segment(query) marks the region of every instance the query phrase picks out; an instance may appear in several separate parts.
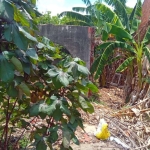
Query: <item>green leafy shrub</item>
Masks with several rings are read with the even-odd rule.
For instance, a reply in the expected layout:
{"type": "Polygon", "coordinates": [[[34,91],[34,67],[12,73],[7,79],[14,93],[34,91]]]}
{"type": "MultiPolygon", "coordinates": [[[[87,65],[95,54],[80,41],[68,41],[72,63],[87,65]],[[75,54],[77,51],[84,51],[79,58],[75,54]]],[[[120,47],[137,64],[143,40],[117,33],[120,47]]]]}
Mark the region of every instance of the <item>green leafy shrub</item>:
{"type": "Polygon", "coordinates": [[[70,149],[70,140],[73,140],[74,143],[79,144],[78,140],[74,133],[77,127],[79,126],[83,129],[83,121],[79,112],[79,108],[87,112],[92,113],[94,110],[87,97],[89,89],[94,92],[97,92],[97,88],[88,80],[89,72],[83,61],[78,58],[72,58],[66,55],[61,55],[60,48],[45,37],[40,37],[36,35],[37,31],[36,17],[40,15],[35,9],[36,0],[8,0],[10,1],[2,0],[0,3],[0,115],[0,129],[1,133],[0,145],[3,150],[11,149],[16,150],[18,146],[19,141],[25,133],[25,130],[31,129],[30,134],[30,142],[35,141],[33,143],[37,150],[46,150],[48,146],[53,150],[53,144],[57,141],[60,136],[62,136],[62,140],[61,149],[70,149]],[[31,125],[34,126],[33,120],[37,117],[45,120],[44,125],[39,127],[35,126],[34,131],[31,125]],[[17,128],[21,128],[19,135],[15,134],[17,128]],[[12,144],[11,140],[14,134],[16,139],[12,144]]]}

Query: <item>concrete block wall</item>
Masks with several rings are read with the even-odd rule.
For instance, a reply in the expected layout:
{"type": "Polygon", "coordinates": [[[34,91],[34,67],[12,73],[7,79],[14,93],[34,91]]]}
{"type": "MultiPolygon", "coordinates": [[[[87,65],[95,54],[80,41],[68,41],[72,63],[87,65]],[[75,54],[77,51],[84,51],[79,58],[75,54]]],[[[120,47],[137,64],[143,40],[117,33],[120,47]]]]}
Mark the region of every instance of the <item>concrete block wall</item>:
{"type": "Polygon", "coordinates": [[[93,45],[94,29],[90,27],[77,26],[59,25],[46,24],[44,25],[39,25],[39,34],[48,38],[52,41],[66,48],[72,56],[73,57],[78,57],[86,62],[87,67],[90,68],[91,62],[92,61],[93,61],[92,57],[93,57],[94,46],[93,45]]]}

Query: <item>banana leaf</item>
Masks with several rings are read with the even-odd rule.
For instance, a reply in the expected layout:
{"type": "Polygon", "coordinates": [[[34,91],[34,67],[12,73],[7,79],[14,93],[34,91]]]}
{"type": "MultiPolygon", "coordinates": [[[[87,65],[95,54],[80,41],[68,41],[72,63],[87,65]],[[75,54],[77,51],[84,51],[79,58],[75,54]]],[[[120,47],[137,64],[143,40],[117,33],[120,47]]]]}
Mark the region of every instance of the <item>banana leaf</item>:
{"type": "Polygon", "coordinates": [[[116,70],[116,72],[122,72],[126,69],[127,69],[128,66],[132,64],[130,63],[136,58],[134,57],[130,57],[126,59],[116,70]]]}

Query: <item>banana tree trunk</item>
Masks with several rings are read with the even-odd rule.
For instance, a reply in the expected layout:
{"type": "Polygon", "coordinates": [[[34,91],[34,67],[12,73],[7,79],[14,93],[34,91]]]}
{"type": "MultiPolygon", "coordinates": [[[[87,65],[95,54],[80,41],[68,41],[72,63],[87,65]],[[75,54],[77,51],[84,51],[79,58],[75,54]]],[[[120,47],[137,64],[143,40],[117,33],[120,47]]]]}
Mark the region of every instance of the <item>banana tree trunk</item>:
{"type": "MultiPolygon", "coordinates": [[[[128,73],[129,77],[127,75],[127,83],[129,84],[125,85],[125,93],[126,97],[125,98],[125,102],[130,102],[130,105],[133,105],[140,100],[140,101],[144,99],[145,98],[146,98],[150,97],[150,95],[148,91],[150,91],[150,88],[149,83],[143,82],[145,81],[141,82],[141,87],[139,87],[139,79],[137,75],[138,74],[134,74],[134,78],[131,77],[130,72],[129,74],[128,73]]],[[[142,75],[141,73],[142,78],[145,78],[149,76],[150,74],[148,70],[150,69],[150,64],[146,56],[143,58],[142,69],[142,75]]],[[[138,72],[137,69],[136,72],[138,72]]]]}
{"type": "Polygon", "coordinates": [[[150,24],[150,19],[149,21],[150,13],[150,8],[149,10],[150,4],[150,0],[144,0],[142,7],[142,12],[141,23],[140,23],[138,31],[140,36],[139,35],[139,40],[142,41],[146,32],[148,27],[150,24]]]}
{"type": "Polygon", "coordinates": [[[127,74],[124,87],[124,94],[125,98],[124,96],[125,102],[126,103],[128,103],[129,102],[131,98],[131,94],[133,89],[132,88],[132,76],[130,71],[128,70],[127,69],[127,74]]]}
{"type": "MultiPolygon", "coordinates": [[[[149,66],[149,63],[146,57],[143,57],[141,61],[141,65],[139,65],[143,68],[141,68],[142,72],[139,72],[139,67],[137,70],[137,74],[134,74],[134,78],[132,80],[130,73],[127,76],[126,82],[125,85],[125,102],[130,102],[131,105],[135,104],[138,100],[141,100],[145,98],[146,97],[150,97],[150,94],[147,92],[150,91],[150,88],[148,83],[142,82],[141,83],[140,87],[138,86],[141,79],[144,78],[148,77],[148,69],[150,69],[148,66],[149,66]],[[139,80],[138,73],[140,73],[140,78],[139,80]]],[[[150,0],[144,0],[142,7],[142,13],[141,22],[140,24],[137,32],[138,32],[139,37],[136,36],[135,39],[137,42],[141,42],[143,39],[146,33],[147,29],[150,24],[149,15],[150,17],[150,10],[149,8],[150,4],[150,0]]]]}

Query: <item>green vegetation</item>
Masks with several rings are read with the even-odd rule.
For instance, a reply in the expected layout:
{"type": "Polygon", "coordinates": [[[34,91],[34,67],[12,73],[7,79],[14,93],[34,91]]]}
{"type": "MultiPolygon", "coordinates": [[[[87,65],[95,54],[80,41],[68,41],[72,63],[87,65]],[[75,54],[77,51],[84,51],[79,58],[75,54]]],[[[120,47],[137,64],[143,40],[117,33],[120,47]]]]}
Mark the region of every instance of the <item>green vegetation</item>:
{"type": "MultiPolygon", "coordinates": [[[[126,84],[127,88],[131,87],[132,80],[137,78],[138,84],[134,85],[137,89],[137,93],[136,98],[133,103],[140,97],[141,100],[144,92],[149,89],[145,85],[149,84],[149,76],[143,71],[146,67],[145,59],[150,63],[150,52],[147,45],[150,43],[150,29],[148,25],[144,38],[140,41],[140,32],[139,27],[141,15],[141,1],[138,0],[134,8],[130,10],[126,6],[126,0],[105,0],[106,3],[114,8],[114,11],[99,1],[93,4],[88,0],[83,0],[87,7],[74,7],[72,12],[63,12],[58,16],[51,17],[51,12],[41,15],[36,9],[36,0],[1,0],[0,3],[0,115],[0,145],[3,150],[16,150],[17,146],[25,148],[29,141],[24,136],[25,130],[31,128],[29,139],[38,150],[45,150],[48,148],[53,149],[53,144],[57,141],[59,137],[62,137],[62,142],[59,149],[71,149],[70,144],[71,139],[76,144],[80,144],[75,134],[76,129],[79,125],[83,130],[83,121],[79,112],[79,108],[86,112],[91,113],[95,111],[90,101],[96,101],[97,97],[96,94],[90,99],[87,96],[90,89],[94,93],[97,93],[98,89],[92,82],[88,80],[90,73],[86,66],[85,62],[78,58],[73,58],[61,52],[61,47],[57,44],[50,42],[49,38],[37,36],[38,24],[52,23],[53,24],[67,24],[93,26],[96,28],[96,36],[101,36],[103,43],[96,48],[97,56],[91,68],[91,72],[96,80],[103,73],[103,69],[108,65],[121,58],[125,61],[117,68],[116,72],[122,72],[127,70],[127,75],[126,84]],[[31,123],[36,118],[44,119],[45,123],[42,127],[35,127],[35,130],[32,130],[31,123]],[[124,54],[116,58],[110,57],[114,53],[115,49],[121,50],[124,54]],[[15,135],[17,128],[22,129],[20,135],[15,135]],[[14,135],[16,139],[12,144],[12,140],[14,135]],[[81,14],[78,12],[85,12],[86,15],[81,14]]],[[[126,102],[131,99],[132,89],[126,92],[126,102]]]]}
{"type": "MultiPolygon", "coordinates": [[[[88,6],[84,8],[82,7],[76,7],[71,9],[74,11],[66,11],[61,13],[60,16],[65,16],[69,17],[76,18],[77,22],[81,23],[80,25],[86,24],[88,26],[93,26],[96,28],[96,32],[95,36],[100,36],[103,43],[96,48],[96,52],[98,55],[95,60],[91,68],[91,71],[95,79],[98,79],[100,75],[102,75],[104,68],[112,63],[117,60],[122,59],[125,61],[117,68],[116,72],[122,72],[127,70],[127,76],[126,85],[125,89],[128,89],[125,94],[126,96],[125,101],[127,102],[132,101],[133,91],[134,90],[136,91],[136,95],[134,95],[136,98],[133,103],[138,99],[138,95],[143,89],[146,83],[144,81],[148,82],[149,79],[145,79],[146,75],[142,73],[144,68],[143,63],[147,58],[150,62],[149,55],[150,55],[148,46],[149,42],[149,34],[150,30],[148,27],[143,40],[142,38],[142,42],[140,38],[141,31],[139,31],[139,27],[142,9],[142,5],[141,0],[137,0],[137,2],[134,8],[130,9],[125,5],[127,1],[113,0],[104,0],[108,5],[113,7],[114,11],[102,3],[102,1],[96,1],[93,6],[90,1],[86,0],[83,2],[88,6]],[[120,56],[115,58],[114,59],[113,54],[117,48],[124,53],[120,56]],[[134,78],[134,81],[136,77],[138,83],[136,86],[134,82],[135,88],[130,88],[134,85],[131,85],[134,78]],[[80,14],[77,12],[85,12],[87,15],[80,14]]],[[[106,81],[101,81],[104,86],[106,81]]],[[[70,22],[70,24],[74,24],[74,22],[70,22]]]]}
{"type": "MultiPolygon", "coordinates": [[[[38,24],[48,24],[61,25],[66,24],[71,21],[74,21],[77,20],[70,17],[65,16],[62,18],[59,17],[59,15],[55,16],[51,16],[51,12],[49,11],[44,14],[38,17],[37,18],[36,20],[38,24]]],[[[79,25],[78,23],[77,25],[79,25]]]]}
{"type": "Polygon", "coordinates": [[[84,62],[78,58],[72,58],[69,56],[62,54],[59,46],[51,42],[45,37],[41,37],[37,35],[37,19],[40,15],[36,9],[34,9],[36,5],[36,0],[32,0],[26,1],[22,0],[16,1],[11,1],[2,0],[0,3],[0,111],[1,115],[0,126],[1,126],[0,147],[4,150],[16,150],[19,144],[23,147],[26,146],[27,141],[22,138],[26,129],[31,129],[30,136],[30,142],[34,141],[33,145],[38,149],[46,150],[48,148],[53,149],[53,142],[54,144],[61,135],[62,137],[61,149],[71,149],[70,142],[72,139],[74,143],[79,144],[78,140],[74,133],[77,127],[79,126],[83,129],[82,119],[80,114],[77,109],[80,108],[86,112],[92,113],[94,109],[87,97],[89,89],[93,92],[97,92],[98,90],[96,86],[87,79],[90,73],[86,67],[84,62]],[[38,118],[44,119],[46,123],[41,128],[36,126],[34,132],[31,127],[32,120],[38,118]],[[17,128],[22,129],[19,135],[15,134],[17,128]],[[11,139],[15,135],[16,139],[12,144],[11,139]],[[57,58],[58,63],[54,63],[57,58]],[[59,134],[61,130],[61,134],[59,134]]]}

